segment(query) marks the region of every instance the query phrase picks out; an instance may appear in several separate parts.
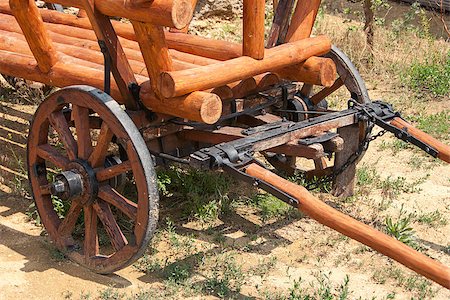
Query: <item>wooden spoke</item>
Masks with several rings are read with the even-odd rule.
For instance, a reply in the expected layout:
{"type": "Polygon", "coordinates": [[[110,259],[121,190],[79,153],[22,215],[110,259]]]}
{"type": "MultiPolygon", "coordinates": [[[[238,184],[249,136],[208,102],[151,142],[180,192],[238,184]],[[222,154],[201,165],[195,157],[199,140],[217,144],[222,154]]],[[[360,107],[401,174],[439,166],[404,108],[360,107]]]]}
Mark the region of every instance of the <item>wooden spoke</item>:
{"type": "Polygon", "coordinates": [[[84,254],[87,260],[88,258],[98,255],[99,251],[99,247],[97,229],[97,214],[95,210],[94,210],[92,206],[85,206],[84,209],[85,236],[84,243],[84,254]]]}
{"type": "Polygon", "coordinates": [[[92,145],[90,132],[89,113],[89,109],[87,108],[76,105],[73,105],[72,110],[72,117],[74,121],[77,135],[78,153],[79,158],[87,160],[92,152],[92,145]]]}
{"type": "Polygon", "coordinates": [[[73,231],[75,227],[76,222],[80,214],[82,209],[82,205],[78,202],[72,202],[72,204],[64,219],[61,223],[58,229],[58,234],[63,238],[64,238],[70,235],[73,231]]]}
{"type": "Polygon", "coordinates": [[[338,78],[333,84],[333,85],[328,88],[325,88],[313,96],[310,99],[313,104],[316,105],[321,101],[334,92],[344,85],[344,81],[340,78],[338,78]]]}
{"type": "Polygon", "coordinates": [[[65,156],[60,153],[52,146],[48,144],[45,144],[37,146],[37,151],[36,151],[38,156],[50,162],[59,168],[64,169],[67,164],[69,163],[69,159],[65,156]]]}
{"type": "Polygon", "coordinates": [[[105,159],[107,155],[109,144],[113,136],[113,133],[106,123],[107,122],[103,122],[100,131],[97,144],[89,158],[89,161],[92,167],[96,168],[97,167],[103,167],[105,159]]]}
{"type": "Polygon", "coordinates": [[[41,195],[49,195],[51,194],[50,189],[50,184],[46,184],[48,185],[44,185],[40,187],[40,191],[41,195]]]}
{"type": "Polygon", "coordinates": [[[105,230],[108,234],[110,236],[110,240],[113,247],[117,250],[123,249],[122,248],[129,243],[128,242],[117,223],[115,218],[108,203],[100,200],[93,204],[93,207],[103,225],[105,230]]]}
{"type": "Polygon", "coordinates": [[[77,145],[75,140],[69,128],[68,122],[61,111],[56,111],[49,115],[49,120],[53,128],[58,132],[59,138],[63,144],[70,160],[75,160],[77,157],[77,145]]]}
{"type": "Polygon", "coordinates": [[[109,179],[113,178],[121,174],[131,171],[132,167],[130,161],[125,161],[125,162],[106,168],[101,169],[96,173],[96,177],[99,182],[105,181],[109,179]]]}
{"type": "Polygon", "coordinates": [[[108,186],[103,186],[99,188],[98,197],[106,202],[116,207],[129,217],[132,220],[136,220],[137,214],[137,204],[129,200],[107,185],[108,186]]]}

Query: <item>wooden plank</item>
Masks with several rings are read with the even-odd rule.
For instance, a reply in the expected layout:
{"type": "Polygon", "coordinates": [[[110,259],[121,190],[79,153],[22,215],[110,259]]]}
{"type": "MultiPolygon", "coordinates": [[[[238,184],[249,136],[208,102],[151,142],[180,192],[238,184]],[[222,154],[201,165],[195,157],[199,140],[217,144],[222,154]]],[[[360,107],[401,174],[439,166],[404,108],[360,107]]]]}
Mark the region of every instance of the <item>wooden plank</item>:
{"type": "Polygon", "coordinates": [[[308,38],[311,34],[315,21],[321,2],[321,0],[298,0],[287,34],[286,39],[287,42],[292,42],[308,38]]]}

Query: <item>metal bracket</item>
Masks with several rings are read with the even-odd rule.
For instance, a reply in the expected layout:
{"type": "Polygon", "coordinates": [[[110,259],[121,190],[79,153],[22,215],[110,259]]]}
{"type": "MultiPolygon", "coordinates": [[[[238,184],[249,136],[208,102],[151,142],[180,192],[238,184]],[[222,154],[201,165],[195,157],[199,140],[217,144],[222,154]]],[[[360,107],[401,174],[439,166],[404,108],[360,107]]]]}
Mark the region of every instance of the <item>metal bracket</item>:
{"type": "Polygon", "coordinates": [[[328,132],[324,134],[319,136],[309,138],[301,139],[298,141],[298,145],[299,144],[307,146],[317,143],[323,143],[328,141],[338,136],[338,134],[333,132],[328,132]]]}
{"type": "Polygon", "coordinates": [[[101,40],[97,40],[100,47],[102,53],[104,57],[104,92],[109,95],[110,95],[111,91],[111,59],[110,54],[106,45],[105,41],[101,40]]]}

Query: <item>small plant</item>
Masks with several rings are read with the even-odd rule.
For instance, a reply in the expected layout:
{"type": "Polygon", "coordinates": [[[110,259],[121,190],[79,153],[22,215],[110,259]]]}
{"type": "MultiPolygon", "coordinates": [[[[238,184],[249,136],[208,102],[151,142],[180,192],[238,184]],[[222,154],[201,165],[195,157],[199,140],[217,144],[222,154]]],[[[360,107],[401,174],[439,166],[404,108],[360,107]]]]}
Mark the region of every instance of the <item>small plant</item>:
{"type": "Polygon", "coordinates": [[[450,135],[450,111],[446,110],[448,111],[443,111],[436,114],[427,115],[421,114],[408,116],[408,119],[416,123],[418,128],[426,132],[436,138],[441,139],[449,139],[450,135]]]}
{"type": "Polygon", "coordinates": [[[189,265],[185,264],[180,264],[176,263],[171,265],[170,265],[166,268],[165,275],[168,281],[169,281],[176,284],[180,284],[184,282],[190,277],[191,273],[191,268],[189,265]]]}
{"type": "Polygon", "coordinates": [[[424,213],[417,216],[417,221],[422,224],[426,224],[433,227],[444,226],[448,224],[448,220],[445,217],[439,210],[437,210],[428,213],[424,213]]]}
{"type": "Polygon", "coordinates": [[[294,214],[296,211],[293,207],[283,202],[272,195],[267,193],[261,193],[257,194],[250,199],[250,204],[251,204],[260,209],[261,215],[261,220],[265,223],[272,219],[276,218],[280,218],[290,214],[294,214]]]}
{"type": "Polygon", "coordinates": [[[102,300],[120,300],[124,298],[125,296],[125,294],[121,293],[116,289],[112,287],[109,287],[99,292],[99,296],[98,298],[102,300]]]}
{"type": "Polygon", "coordinates": [[[348,299],[350,292],[348,287],[349,281],[349,277],[350,276],[346,275],[342,283],[337,287],[333,286],[330,277],[331,273],[325,274],[322,272],[318,272],[315,276],[318,286],[311,282],[309,288],[306,289],[302,287],[301,283],[301,279],[297,280],[298,281],[294,280],[294,285],[289,291],[289,296],[284,299],[295,300],[300,300],[321,299],[332,300],[336,299],[343,300],[348,299]]]}
{"type": "Polygon", "coordinates": [[[408,245],[414,248],[417,248],[417,246],[414,235],[415,232],[411,226],[411,220],[413,215],[411,214],[405,217],[401,217],[402,211],[398,220],[394,222],[391,217],[387,216],[385,220],[386,232],[391,236],[403,243],[408,245]]]}

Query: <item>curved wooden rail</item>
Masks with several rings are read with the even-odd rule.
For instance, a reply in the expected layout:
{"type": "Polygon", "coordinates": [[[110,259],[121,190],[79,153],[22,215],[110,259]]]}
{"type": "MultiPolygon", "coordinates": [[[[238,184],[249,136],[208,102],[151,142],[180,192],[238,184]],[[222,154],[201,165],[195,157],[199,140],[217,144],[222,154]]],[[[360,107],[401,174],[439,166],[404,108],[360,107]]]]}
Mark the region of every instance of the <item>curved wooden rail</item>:
{"type": "Polygon", "coordinates": [[[414,271],[432,280],[449,289],[450,289],[450,269],[438,262],[416,251],[395,239],[384,234],[367,225],[360,222],[350,217],[327,205],[311,194],[303,187],[295,184],[284,179],[256,164],[251,164],[246,168],[246,173],[256,178],[264,181],[283,191],[299,201],[298,209],[318,222],[366,245],[404,265],[414,271]]]}

